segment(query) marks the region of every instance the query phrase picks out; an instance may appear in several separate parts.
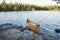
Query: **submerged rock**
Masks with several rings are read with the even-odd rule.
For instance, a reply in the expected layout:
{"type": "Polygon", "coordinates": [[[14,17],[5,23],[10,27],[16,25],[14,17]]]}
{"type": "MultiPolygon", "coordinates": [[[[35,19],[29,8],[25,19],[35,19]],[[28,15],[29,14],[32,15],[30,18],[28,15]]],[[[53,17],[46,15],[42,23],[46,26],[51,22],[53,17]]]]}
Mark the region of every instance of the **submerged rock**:
{"type": "Polygon", "coordinates": [[[35,36],[34,32],[28,30],[24,30],[22,33],[19,29],[8,29],[10,30],[2,31],[0,34],[0,40],[32,40],[35,36]]]}
{"type": "Polygon", "coordinates": [[[1,34],[0,39],[5,40],[17,40],[19,38],[23,38],[23,36],[24,36],[22,32],[17,29],[10,29],[12,30],[2,31],[4,32],[0,33],[0,36],[1,34]]]}
{"type": "Polygon", "coordinates": [[[26,29],[28,28],[23,28],[22,26],[14,25],[8,24],[10,25],[6,24],[2,25],[4,26],[0,26],[0,40],[41,40],[41,37],[40,36],[36,36],[36,34],[31,30],[26,29]]]}
{"type": "Polygon", "coordinates": [[[40,35],[39,36],[37,35],[36,37],[36,35],[33,31],[25,30],[22,32],[18,29],[13,29],[15,28],[7,30],[6,31],[2,31],[0,34],[0,40],[41,40],[42,39],[40,35]]]}
{"type": "Polygon", "coordinates": [[[0,25],[0,32],[3,31],[8,30],[14,28],[18,29],[21,28],[22,28],[22,26],[10,24],[8,23],[6,24],[2,24],[3,26],[0,25]]]}
{"type": "Polygon", "coordinates": [[[12,23],[4,23],[6,24],[1,24],[0,26],[2,26],[13,25],[12,23]]]}
{"type": "Polygon", "coordinates": [[[54,30],[58,33],[60,33],[60,29],[56,29],[54,30]]]}
{"type": "Polygon", "coordinates": [[[24,40],[32,40],[35,36],[34,32],[33,31],[25,30],[24,31],[24,40]]]}

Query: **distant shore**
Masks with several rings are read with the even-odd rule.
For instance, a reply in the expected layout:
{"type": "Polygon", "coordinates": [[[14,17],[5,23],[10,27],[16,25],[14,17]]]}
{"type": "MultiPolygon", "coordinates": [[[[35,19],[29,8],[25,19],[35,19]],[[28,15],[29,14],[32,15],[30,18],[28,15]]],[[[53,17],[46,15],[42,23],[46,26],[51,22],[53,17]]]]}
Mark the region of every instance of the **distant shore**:
{"type": "Polygon", "coordinates": [[[53,5],[47,6],[39,6],[33,5],[23,4],[19,3],[21,4],[15,3],[16,4],[10,3],[8,4],[4,2],[3,1],[0,5],[0,12],[3,11],[5,12],[10,11],[31,11],[44,10],[60,10],[60,6],[53,5]]]}

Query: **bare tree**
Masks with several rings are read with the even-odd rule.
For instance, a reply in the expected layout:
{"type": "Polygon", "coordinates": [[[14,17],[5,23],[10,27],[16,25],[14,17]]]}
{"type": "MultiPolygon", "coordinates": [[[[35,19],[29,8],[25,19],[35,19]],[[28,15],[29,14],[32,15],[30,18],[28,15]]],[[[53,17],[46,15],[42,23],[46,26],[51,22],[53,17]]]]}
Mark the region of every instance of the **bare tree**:
{"type": "Polygon", "coordinates": [[[5,0],[2,1],[5,3],[5,0]]]}
{"type": "Polygon", "coordinates": [[[60,0],[51,0],[54,1],[58,4],[60,4],[60,0]]]}

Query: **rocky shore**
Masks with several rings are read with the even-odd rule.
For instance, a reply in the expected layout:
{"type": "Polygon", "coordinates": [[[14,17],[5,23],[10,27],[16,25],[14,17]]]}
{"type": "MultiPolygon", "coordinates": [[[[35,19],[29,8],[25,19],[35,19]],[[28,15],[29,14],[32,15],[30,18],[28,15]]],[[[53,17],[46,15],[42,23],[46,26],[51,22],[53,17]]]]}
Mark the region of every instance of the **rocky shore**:
{"type": "Polygon", "coordinates": [[[23,28],[22,26],[10,24],[8,23],[4,24],[1,24],[0,27],[0,40],[56,40],[60,40],[60,38],[58,39],[58,38],[51,35],[48,35],[46,31],[46,33],[41,33],[38,35],[33,32],[33,31],[26,29],[28,28],[23,28]]]}
{"type": "Polygon", "coordinates": [[[34,33],[34,32],[22,27],[22,26],[15,25],[7,23],[5,24],[0,25],[0,40],[44,40],[41,38],[43,37],[34,33]]]}

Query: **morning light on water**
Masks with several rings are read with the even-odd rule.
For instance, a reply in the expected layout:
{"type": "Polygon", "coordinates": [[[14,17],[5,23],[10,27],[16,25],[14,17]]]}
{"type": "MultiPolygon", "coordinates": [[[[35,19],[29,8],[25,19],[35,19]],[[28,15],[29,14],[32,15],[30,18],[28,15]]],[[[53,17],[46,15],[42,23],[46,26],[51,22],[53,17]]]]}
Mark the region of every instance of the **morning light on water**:
{"type": "Polygon", "coordinates": [[[0,0],[0,40],[60,40],[60,0],[0,0]]]}

